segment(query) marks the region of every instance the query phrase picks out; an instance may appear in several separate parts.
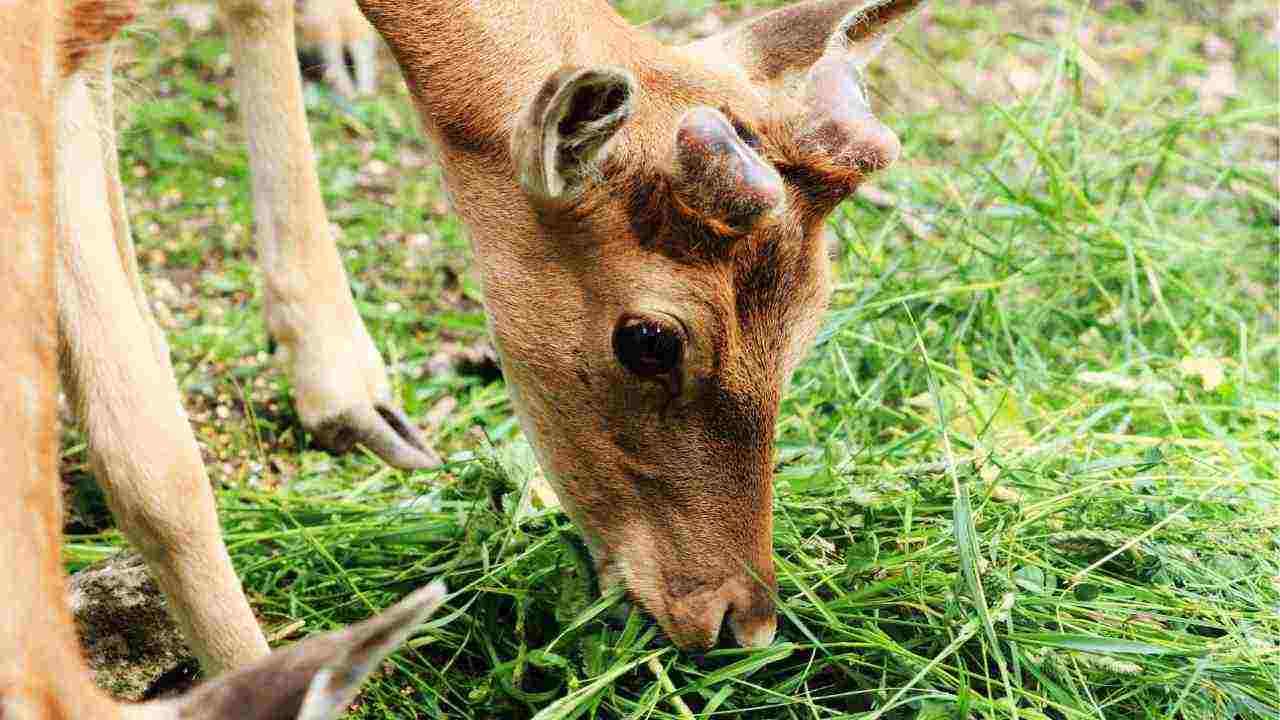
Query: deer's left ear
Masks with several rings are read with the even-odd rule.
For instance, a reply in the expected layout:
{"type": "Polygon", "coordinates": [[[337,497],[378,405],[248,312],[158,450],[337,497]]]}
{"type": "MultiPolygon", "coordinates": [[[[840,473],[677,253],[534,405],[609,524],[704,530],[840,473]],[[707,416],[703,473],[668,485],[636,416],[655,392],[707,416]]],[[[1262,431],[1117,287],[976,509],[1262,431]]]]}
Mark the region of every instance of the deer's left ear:
{"type": "Polygon", "coordinates": [[[799,87],[810,68],[823,56],[839,54],[854,66],[863,66],[875,56],[921,4],[923,0],[811,0],[782,8],[759,17],[727,32],[694,43],[688,47],[695,52],[740,66],[752,81],[769,88],[799,87]]]}
{"type": "Polygon", "coordinates": [[[281,648],[256,663],[213,678],[181,697],[125,707],[121,717],[133,720],[328,720],[342,716],[355,698],[364,680],[379,667],[384,658],[399,647],[445,599],[446,587],[438,581],[416,591],[382,613],[359,624],[281,648]]]}
{"type": "Polygon", "coordinates": [[[604,67],[587,68],[566,66],[553,73],[520,113],[512,138],[512,154],[521,187],[532,196],[547,199],[559,199],[573,196],[611,139],[632,113],[636,84],[630,73],[620,68],[604,67]]]}

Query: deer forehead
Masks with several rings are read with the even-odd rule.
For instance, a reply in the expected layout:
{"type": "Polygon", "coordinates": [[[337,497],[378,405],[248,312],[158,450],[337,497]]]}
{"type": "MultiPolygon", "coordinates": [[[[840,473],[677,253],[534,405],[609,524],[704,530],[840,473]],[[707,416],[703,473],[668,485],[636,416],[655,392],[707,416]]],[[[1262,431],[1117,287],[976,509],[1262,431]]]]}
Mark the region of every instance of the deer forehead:
{"type": "MultiPolygon", "coordinates": [[[[790,140],[793,130],[785,120],[799,112],[790,97],[767,97],[743,75],[693,63],[674,67],[646,65],[628,69],[635,81],[628,98],[628,117],[599,154],[599,160],[580,170],[581,184],[569,197],[527,196],[541,222],[537,244],[582,285],[581,302],[615,314],[646,308],[672,312],[694,326],[715,357],[711,370],[740,388],[757,388],[751,394],[776,392],[802,354],[825,305],[828,283],[821,227],[831,204],[815,198],[800,184],[787,182],[779,208],[758,224],[735,229],[680,199],[677,136],[683,119],[700,107],[723,114],[721,131],[750,148],[750,154],[768,162],[767,172],[792,174],[807,161],[790,140]]],[[[598,340],[618,320],[609,313],[584,314],[586,326],[578,329],[584,342],[598,340]]],[[[531,104],[535,109],[547,105],[563,85],[548,82],[531,104]]],[[[721,191],[730,194],[739,186],[726,182],[721,191]]]]}
{"type": "MultiPolygon", "coordinates": [[[[814,218],[798,207],[784,213],[748,234],[732,238],[719,237],[702,224],[674,209],[661,172],[621,177],[606,175],[593,190],[598,196],[583,219],[587,241],[597,246],[599,262],[581,270],[586,282],[597,286],[591,296],[613,298],[614,312],[654,309],[677,315],[706,344],[712,356],[708,368],[740,388],[776,388],[792,370],[813,335],[829,295],[829,268],[825,252],[821,218],[814,218]]],[[[599,322],[610,325],[618,318],[602,317],[599,322]]]]}
{"type": "MultiPolygon", "coordinates": [[[[618,146],[602,168],[601,176],[583,206],[587,215],[598,214],[606,238],[597,238],[616,247],[611,253],[625,259],[617,272],[625,274],[628,266],[647,265],[665,269],[669,263],[682,268],[681,276],[694,279],[690,284],[702,288],[700,295],[715,299],[715,308],[745,331],[782,333],[796,321],[820,311],[826,295],[828,268],[825,257],[823,227],[828,208],[808,197],[804,188],[788,186],[788,197],[780,211],[747,232],[736,233],[684,204],[672,186],[672,176],[665,148],[648,142],[648,133],[620,136],[618,146]]],[[[762,155],[780,157],[785,150],[769,148],[770,140],[726,107],[737,128],[762,155]]]]}

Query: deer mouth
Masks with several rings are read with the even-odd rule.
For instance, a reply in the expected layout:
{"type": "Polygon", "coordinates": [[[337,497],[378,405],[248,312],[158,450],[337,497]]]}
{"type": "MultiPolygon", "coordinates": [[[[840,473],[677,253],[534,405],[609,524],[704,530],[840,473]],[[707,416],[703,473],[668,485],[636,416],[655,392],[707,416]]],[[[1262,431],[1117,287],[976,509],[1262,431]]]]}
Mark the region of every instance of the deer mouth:
{"type": "MultiPolygon", "coordinates": [[[[723,629],[728,628],[736,644],[748,647],[761,647],[771,643],[776,629],[775,608],[771,589],[749,575],[710,573],[699,575],[695,570],[707,568],[677,568],[673,575],[656,552],[655,537],[633,522],[623,532],[625,552],[609,552],[594,562],[597,586],[602,593],[620,586],[625,588],[631,606],[638,606],[657,622],[667,637],[680,649],[688,651],[708,650],[720,643],[723,629]]],[[[618,611],[623,618],[629,606],[622,606],[618,611]]]]}

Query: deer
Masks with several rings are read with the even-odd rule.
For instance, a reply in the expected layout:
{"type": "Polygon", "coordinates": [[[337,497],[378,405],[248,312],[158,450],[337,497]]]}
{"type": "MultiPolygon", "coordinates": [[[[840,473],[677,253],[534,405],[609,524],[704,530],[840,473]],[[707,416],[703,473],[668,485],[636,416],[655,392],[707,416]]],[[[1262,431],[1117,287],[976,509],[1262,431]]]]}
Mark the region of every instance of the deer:
{"type": "MultiPolygon", "coordinates": [[[[96,688],[81,654],[68,607],[60,554],[62,509],[58,475],[57,401],[60,298],[57,289],[68,233],[77,245],[116,239],[92,232],[112,228],[110,214],[85,231],[57,223],[57,205],[67,202],[64,185],[83,190],[105,189],[106,176],[96,178],[97,187],[65,177],[71,163],[57,143],[77,118],[58,117],[85,92],[76,74],[100,58],[104,44],[134,11],[127,0],[40,0],[0,5],[0,56],[6,69],[0,79],[0,211],[0,278],[7,290],[0,302],[0,320],[9,339],[0,349],[5,379],[0,385],[0,403],[11,415],[0,431],[0,451],[6,477],[0,484],[0,559],[9,593],[0,607],[0,718],[7,720],[164,720],[263,720],[282,718],[321,720],[344,713],[363,681],[444,601],[445,587],[437,581],[415,591],[386,611],[359,624],[286,646],[199,685],[185,695],[135,705],[118,703],[96,688]]],[[[109,198],[80,196],[84,203],[102,211],[109,198]]],[[[101,172],[105,158],[97,156],[90,169],[101,172]]],[[[102,242],[104,254],[126,249],[102,242]]],[[[146,502],[147,497],[133,497],[125,503],[146,502]]],[[[108,258],[119,267],[125,257],[108,258]]]]}
{"type": "MultiPolygon", "coordinates": [[[[239,116],[245,132],[250,171],[255,243],[263,270],[263,310],[269,341],[292,383],[294,405],[301,424],[316,446],[342,454],[361,445],[398,469],[418,469],[439,465],[440,459],[396,401],[387,369],[357,310],[333,236],[321,194],[314,153],[303,109],[302,83],[296,65],[295,0],[217,0],[233,64],[239,116]]],[[[359,41],[351,48],[357,63],[357,90],[372,89],[376,45],[352,15],[351,0],[307,0],[306,6],[335,11],[330,20],[340,31],[327,33],[328,56],[339,57],[342,50],[332,40],[359,41]]],[[[104,119],[103,131],[114,157],[114,131],[104,119]]],[[[104,80],[110,76],[109,52],[98,72],[104,80]]],[[[110,104],[110,92],[93,95],[95,105],[110,104]]],[[[337,73],[342,65],[326,61],[326,73],[337,73]]],[[[113,159],[110,173],[113,184],[119,185],[113,159]]],[[[136,277],[137,269],[129,264],[129,277],[136,277]]],[[[154,323],[144,307],[145,323],[154,323]]],[[[303,36],[309,36],[308,23],[304,21],[303,36]]]]}
{"type": "MultiPolygon", "coordinates": [[[[452,204],[468,228],[483,287],[487,322],[522,429],[571,520],[580,529],[602,588],[621,585],[681,649],[711,648],[725,629],[743,647],[767,646],[776,634],[777,587],[772,556],[773,433],[781,396],[816,333],[831,291],[823,231],[827,217],[865,178],[896,161],[901,143],[872,113],[861,72],[919,6],[919,0],[810,0],[760,16],[723,33],[683,46],[666,46],[625,21],[603,0],[562,0],[558,3],[360,0],[361,10],[392,51],[443,171],[452,204]]],[[[268,650],[222,543],[213,494],[182,406],[164,340],[143,296],[123,201],[111,117],[111,45],[104,39],[75,46],[53,99],[55,271],[60,376],[88,431],[91,464],[123,533],[145,559],[204,672],[215,677],[266,657],[268,650]]],[[[293,58],[292,4],[283,0],[222,0],[243,121],[247,131],[258,247],[264,266],[265,325],[289,362],[300,419],[322,445],[339,452],[361,444],[398,468],[421,468],[437,462],[423,435],[395,404],[379,354],[357,314],[324,218],[293,58]]],[[[79,6],[93,27],[119,26],[123,0],[79,6]]]]}
{"type": "Polygon", "coordinates": [[[902,148],[896,135],[872,115],[861,72],[919,6],[918,0],[810,0],[778,9],[718,35],[681,46],[666,46],[620,17],[604,0],[465,2],[461,0],[356,0],[395,56],[428,139],[434,146],[453,208],[466,225],[482,284],[488,325],[517,417],[565,511],[580,529],[602,587],[622,585],[679,648],[713,647],[725,626],[742,647],[767,646],[776,635],[776,582],[772,553],[773,436],[780,398],[819,326],[831,290],[823,231],[828,214],[869,175],[894,163],[902,148]]]}

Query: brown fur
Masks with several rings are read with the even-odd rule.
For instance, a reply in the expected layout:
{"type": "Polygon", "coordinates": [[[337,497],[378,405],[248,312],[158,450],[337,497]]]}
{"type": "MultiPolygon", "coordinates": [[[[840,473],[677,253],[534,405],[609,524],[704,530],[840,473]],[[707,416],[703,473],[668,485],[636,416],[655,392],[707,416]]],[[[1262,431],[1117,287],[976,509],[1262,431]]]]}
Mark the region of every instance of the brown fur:
{"type": "MultiPolygon", "coordinates": [[[[4,475],[0,482],[0,564],[8,591],[0,606],[0,717],[58,719],[96,717],[110,705],[97,693],[78,659],[78,645],[65,601],[58,550],[61,531],[61,502],[57,487],[56,370],[56,316],[54,302],[53,182],[54,102],[58,66],[68,62],[64,48],[54,48],[67,14],[59,2],[45,1],[0,5],[0,56],[5,72],[0,74],[0,192],[0,282],[6,290],[0,298],[0,318],[7,340],[0,349],[0,403],[8,417],[0,431],[0,458],[4,458],[4,475]]],[[[68,15],[87,32],[101,32],[101,27],[72,12],[68,15]]]]}
{"type": "Polygon", "coordinates": [[[59,40],[62,74],[67,77],[77,70],[91,51],[107,42],[123,27],[136,17],[138,9],[136,0],[80,0],[69,5],[64,31],[59,40]]]}
{"type": "Polygon", "coordinates": [[[879,2],[865,18],[856,14],[860,2],[822,0],[783,9],[738,31],[682,48],[667,47],[628,25],[602,0],[568,0],[557,3],[359,0],[398,60],[428,133],[437,143],[455,208],[468,224],[486,288],[486,309],[520,419],[570,515],[581,526],[604,582],[623,582],[681,646],[712,645],[726,617],[739,641],[753,645],[772,637],[771,481],[773,428],[782,391],[817,327],[829,291],[822,221],[863,178],[896,156],[896,139],[870,116],[844,110],[861,96],[855,84],[827,82],[836,96],[802,99],[786,78],[825,59],[854,61],[886,21],[910,11],[915,0],[879,2]],[[546,116],[593,105],[592,92],[565,83],[566,68],[596,68],[616,75],[619,89],[633,82],[627,118],[607,141],[589,137],[596,161],[549,170],[545,142],[576,144],[574,121],[548,134],[546,116]],[[634,377],[614,357],[609,340],[616,322],[639,313],[678,323],[688,337],[683,368],[673,382],[634,377]],[[680,119],[699,106],[698,129],[677,149],[680,119]],[[784,182],[781,200],[769,190],[772,171],[784,182]],[[718,109],[734,129],[733,138],[709,110],[718,109]],[[554,183],[529,182],[552,171],[554,183]]]}

